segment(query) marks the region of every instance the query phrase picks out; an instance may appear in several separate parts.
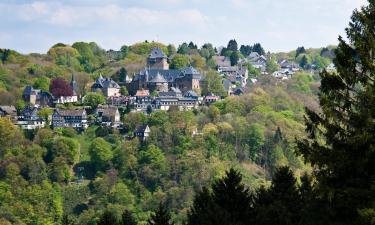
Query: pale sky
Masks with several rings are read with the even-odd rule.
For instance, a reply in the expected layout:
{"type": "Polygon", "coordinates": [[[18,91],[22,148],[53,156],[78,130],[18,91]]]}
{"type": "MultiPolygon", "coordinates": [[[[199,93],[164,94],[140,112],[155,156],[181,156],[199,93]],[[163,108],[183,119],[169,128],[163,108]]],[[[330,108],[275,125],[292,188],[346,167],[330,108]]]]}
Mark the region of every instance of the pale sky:
{"type": "Polygon", "coordinates": [[[59,42],[71,44],[77,41],[94,41],[106,49],[119,49],[124,43],[128,45],[145,40],[176,44],[192,41],[200,45],[209,42],[217,46],[226,45],[229,40],[235,38],[239,44],[251,44],[260,42],[268,52],[287,51],[295,49],[299,46],[312,47],[321,47],[331,44],[337,44],[338,35],[345,35],[344,30],[348,23],[353,10],[367,3],[366,0],[200,0],[64,0],[57,1],[51,0],[0,0],[0,48],[11,48],[23,53],[37,52],[44,53],[54,44],[59,42]]]}

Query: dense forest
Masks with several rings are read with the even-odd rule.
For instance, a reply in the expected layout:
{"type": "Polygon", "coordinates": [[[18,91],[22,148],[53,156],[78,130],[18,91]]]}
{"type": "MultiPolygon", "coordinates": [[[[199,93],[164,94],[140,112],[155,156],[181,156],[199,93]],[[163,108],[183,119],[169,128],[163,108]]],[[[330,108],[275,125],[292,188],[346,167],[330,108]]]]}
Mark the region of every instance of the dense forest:
{"type": "MultiPolygon", "coordinates": [[[[338,48],[329,47],[316,50],[300,47],[294,52],[272,54],[271,59],[287,58],[306,65],[321,63],[322,69],[333,59],[337,72],[323,71],[319,74],[303,71],[293,75],[291,79],[282,81],[268,75],[255,74],[259,82],[248,84],[248,91],[240,96],[229,96],[208,106],[202,106],[191,111],[180,111],[174,108],[146,113],[121,111],[122,120],[127,131],[131,131],[140,125],[148,124],[152,131],[146,141],[128,137],[115,130],[93,125],[81,133],[71,128],[45,128],[25,133],[8,118],[0,118],[0,224],[212,224],[374,224],[374,122],[374,76],[373,57],[375,34],[374,28],[375,2],[370,0],[370,5],[355,12],[347,30],[348,43],[340,36],[338,48]]],[[[17,110],[21,110],[26,104],[21,97],[24,86],[29,85],[48,91],[50,80],[60,76],[69,79],[72,73],[76,74],[79,95],[86,94],[94,80],[102,73],[119,81],[127,74],[137,73],[144,66],[147,55],[153,47],[158,46],[171,58],[171,68],[180,68],[190,64],[203,72],[203,92],[223,93],[219,75],[215,72],[212,57],[218,51],[209,43],[199,49],[193,42],[181,44],[177,49],[172,45],[146,41],[129,46],[123,46],[120,51],[105,51],[94,43],[75,42],[72,46],[60,43],[51,47],[47,54],[35,54],[23,55],[8,49],[0,49],[0,105],[16,105],[17,110]]],[[[222,51],[232,59],[243,57],[242,53],[249,48],[264,51],[259,44],[237,47],[232,39],[222,51]]],[[[68,104],[60,107],[78,107],[82,105],[68,104]]],[[[46,109],[43,113],[48,117],[49,113],[46,109]]]]}

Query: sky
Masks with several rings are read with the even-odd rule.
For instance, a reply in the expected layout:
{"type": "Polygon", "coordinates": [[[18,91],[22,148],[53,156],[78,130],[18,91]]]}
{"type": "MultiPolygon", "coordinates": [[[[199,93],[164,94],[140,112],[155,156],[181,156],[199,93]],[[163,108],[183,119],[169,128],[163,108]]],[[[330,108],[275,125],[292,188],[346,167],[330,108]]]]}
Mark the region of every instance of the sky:
{"type": "Polygon", "coordinates": [[[53,45],[60,42],[68,44],[72,44],[77,41],[93,41],[99,44],[102,48],[118,50],[124,44],[128,45],[145,40],[162,42],[167,44],[171,43],[177,45],[183,42],[188,42],[192,41],[200,46],[208,41],[216,46],[226,45],[230,39],[235,39],[240,44],[248,44],[261,43],[266,50],[272,52],[287,51],[295,49],[299,46],[312,47],[321,47],[336,43],[339,35],[345,36],[345,28],[348,24],[353,10],[366,4],[367,0],[62,0],[58,1],[52,0],[0,0],[0,48],[8,48],[16,50],[22,53],[29,53],[33,52],[44,53],[53,45]]]}

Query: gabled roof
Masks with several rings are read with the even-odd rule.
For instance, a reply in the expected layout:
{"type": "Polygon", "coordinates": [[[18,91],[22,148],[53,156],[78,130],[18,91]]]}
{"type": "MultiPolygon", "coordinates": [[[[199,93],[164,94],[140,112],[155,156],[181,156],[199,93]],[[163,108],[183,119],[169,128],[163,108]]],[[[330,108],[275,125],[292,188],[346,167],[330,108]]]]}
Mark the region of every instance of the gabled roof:
{"type": "Polygon", "coordinates": [[[24,90],[23,95],[30,95],[34,93],[35,94],[39,93],[41,90],[39,89],[35,89],[31,86],[26,86],[26,88],[24,90]]]}
{"type": "Polygon", "coordinates": [[[147,125],[138,125],[135,130],[136,133],[140,133],[149,132],[150,130],[149,126],[147,125]]]}
{"type": "Polygon", "coordinates": [[[38,107],[26,106],[21,112],[20,114],[21,116],[26,118],[35,117],[39,117],[38,115],[39,109],[38,107]]]}
{"type": "Polygon", "coordinates": [[[119,89],[120,87],[116,82],[109,78],[107,78],[101,83],[103,84],[103,88],[117,88],[119,89]]]}
{"type": "Polygon", "coordinates": [[[167,81],[163,76],[162,77],[160,73],[157,73],[155,77],[154,77],[148,82],[155,83],[167,83],[167,81]]]}
{"type": "Polygon", "coordinates": [[[70,109],[57,109],[56,108],[55,113],[57,113],[61,116],[81,116],[85,114],[86,113],[85,109],[72,109],[74,110],[70,109]]]}
{"type": "Polygon", "coordinates": [[[134,96],[139,97],[146,97],[150,95],[149,90],[137,90],[136,95],[134,96]]]}
{"type": "Polygon", "coordinates": [[[188,74],[189,75],[198,75],[200,74],[194,67],[190,66],[185,68],[184,67],[181,71],[184,75],[188,74]]]}
{"type": "Polygon", "coordinates": [[[108,117],[115,116],[118,112],[118,108],[116,107],[99,107],[98,109],[97,107],[97,112],[101,112],[102,114],[102,116],[106,116],[108,117]]]}
{"type": "Polygon", "coordinates": [[[157,47],[158,48],[154,48],[152,49],[150,54],[148,58],[152,59],[161,58],[167,58],[167,57],[164,53],[161,48],[157,47]]]}
{"type": "Polygon", "coordinates": [[[14,116],[17,115],[17,112],[15,107],[14,106],[10,106],[2,105],[1,107],[0,105],[0,110],[4,112],[8,115],[14,116]]]}

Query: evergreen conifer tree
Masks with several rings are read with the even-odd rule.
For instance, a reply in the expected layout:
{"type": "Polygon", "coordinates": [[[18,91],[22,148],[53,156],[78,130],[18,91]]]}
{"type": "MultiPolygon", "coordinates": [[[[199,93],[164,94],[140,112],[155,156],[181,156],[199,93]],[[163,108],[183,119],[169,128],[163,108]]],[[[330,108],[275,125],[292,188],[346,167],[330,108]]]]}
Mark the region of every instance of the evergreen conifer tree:
{"type": "Polygon", "coordinates": [[[155,212],[153,213],[148,221],[148,225],[171,225],[175,224],[171,221],[171,217],[170,213],[166,207],[160,202],[159,206],[155,212]]]}
{"type": "Polygon", "coordinates": [[[120,225],[137,225],[137,223],[134,218],[132,214],[129,210],[125,210],[122,215],[122,219],[120,225]]]}
{"type": "MultiPolygon", "coordinates": [[[[339,45],[335,52],[336,56],[334,63],[337,69],[337,73],[330,73],[325,71],[321,72],[321,85],[319,98],[322,111],[321,113],[307,109],[307,115],[306,129],[309,135],[307,139],[301,140],[298,145],[298,152],[310,163],[316,168],[315,172],[319,201],[325,201],[328,208],[325,213],[329,215],[329,224],[364,224],[360,220],[360,211],[373,207],[375,193],[372,189],[375,179],[375,69],[374,65],[375,59],[375,0],[369,0],[369,5],[359,10],[355,10],[346,31],[348,43],[339,36],[339,45]]],[[[317,224],[322,224],[318,220],[317,224]]]]}
{"type": "Polygon", "coordinates": [[[116,217],[113,213],[114,212],[112,212],[108,210],[106,210],[101,216],[97,222],[97,225],[117,225],[118,223],[118,221],[116,217]]]}

